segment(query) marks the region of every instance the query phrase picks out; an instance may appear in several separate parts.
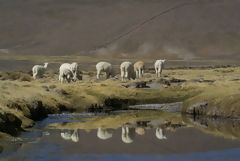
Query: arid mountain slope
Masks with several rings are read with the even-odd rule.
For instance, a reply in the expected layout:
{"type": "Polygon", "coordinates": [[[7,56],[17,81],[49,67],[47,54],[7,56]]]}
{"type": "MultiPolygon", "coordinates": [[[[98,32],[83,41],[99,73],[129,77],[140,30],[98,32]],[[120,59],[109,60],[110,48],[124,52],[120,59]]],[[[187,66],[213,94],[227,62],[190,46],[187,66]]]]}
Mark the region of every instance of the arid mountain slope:
{"type": "Polygon", "coordinates": [[[102,55],[106,56],[113,55],[118,55],[122,57],[137,57],[144,56],[178,58],[182,59],[203,58],[224,58],[233,59],[240,58],[240,23],[239,19],[240,15],[240,0],[133,0],[33,0],[0,0],[0,33],[1,37],[0,42],[0,53],[12,54],[55,55],[102,55]]]}

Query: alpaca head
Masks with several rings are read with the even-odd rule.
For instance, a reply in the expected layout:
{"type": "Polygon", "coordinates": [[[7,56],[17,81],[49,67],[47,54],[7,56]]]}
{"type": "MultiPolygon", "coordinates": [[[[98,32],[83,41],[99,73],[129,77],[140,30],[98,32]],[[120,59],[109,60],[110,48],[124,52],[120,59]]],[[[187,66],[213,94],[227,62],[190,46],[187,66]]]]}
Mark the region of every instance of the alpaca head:
{"type": "Polygon", "coordinates": [[[77,76],[74,74],[72,78],[72,81],[75,82],[78,80],[77,76]]]}
{"type": "Polygon", "coordinates": [[[48,65],[47,61],[45,64],[44,62],[44,66],[46,69],[48,65]]]}

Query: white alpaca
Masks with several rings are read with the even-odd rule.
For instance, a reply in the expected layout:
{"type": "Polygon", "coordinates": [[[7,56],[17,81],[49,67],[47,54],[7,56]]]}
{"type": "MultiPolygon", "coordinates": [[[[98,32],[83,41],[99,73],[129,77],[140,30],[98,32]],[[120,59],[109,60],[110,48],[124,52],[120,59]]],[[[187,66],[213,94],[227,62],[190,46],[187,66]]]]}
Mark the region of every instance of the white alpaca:
{"type": "Polygon", "coordinates": [[[61,65],[62,67],[70,69],[74,75],[74,78],[77,78],[78,70],[78,64],[75,62],[71,63],[73,64],[65,63],[61,65]]]}
{"type": "Polygon", "coordinates": [[[135,63],[134,66],[134,70],[136,73],[136,78],[142,78],[144,73],[144,67],[145,69],[144,62],[143,61],[139,61],[135,63]]]}
{"type": "Polygon", "coordinates": [[[156,77],[160,78],[161,76],[162,71],[164,66],[164,64],[166,60],[165,59],[163,60],[156,60],[155,64],[154,64],[156,75],[156,77]]]}
{"type": "Polygon", "coordinates": [[[97,74],[97,79],[100,79],[100,76],[101,72],[106,72],[106,78],[107,80],[110,76],[110,74],[113,78],[114,74],[113,68],[111,64],[107,62],[99,62],[99,64],[98,62],[96,66],[97,74]]]}
{"type": "Polygon", "coordinates": [[[65,79],[69,84],[72,79],[72,81],[76,81],[76,76],[75,78],[74,74],[71,69],[69,65],[70,64],[65,63],[61,65],[59,69],[59,80],[61,83],[65,83],[64,82],[65,79]]]}
{"type": "Polygon", "coordinates": [[[126,78],[127,79],[131,79],[129,78],[135,79],[134,70],[133,64],[130,62],[124,62],[120,65],[120,69],[122,81],[126,78]]]}
{"type": "Polygon", "coordinates": [[[69,131],[65,132],[61,132],[61,137],[65,140],[72,140],[74,142],[78,142],[79,140],[78,132],[76,128],[73,132],[69,131]]]}
{"type": "Polygon", "coordinates": [[[166,139],[167,139],[165,132],[162,128],[157,128],[156,131],[156,137],[161,140],[166,139]]]}
{"type": "Polygon", "coordinates": [[[78,64],[76,62],[72,62],[74,63],[70,64],[70,69],[71,69],[73,73],[75,78],[77,78],[78,70],[78,64]]]}
{"type": "Polygon", "coordinates": [[[112,137],[113,133],[112,130],[105,129],[99,128],[98,127],[97,136],[98,138],[104,140],[106,140],[112,137]]]}
{"type": "Polygon", "coordinates": [[[43,65],[37,65],[33,66],[32,71],[33,75],[33,79],[36,79],[37,77],[41,78],[46,70],[48,65],[48,63],[44,63],[44,67],[43,65]]]}
{"type": "Polygon", "coordinates": [[[135,136],[135,129],[134,128],[130,128],[127,126],[123,126],[122,129],[122,141],[125,143],[132,143],[135,136]]]}

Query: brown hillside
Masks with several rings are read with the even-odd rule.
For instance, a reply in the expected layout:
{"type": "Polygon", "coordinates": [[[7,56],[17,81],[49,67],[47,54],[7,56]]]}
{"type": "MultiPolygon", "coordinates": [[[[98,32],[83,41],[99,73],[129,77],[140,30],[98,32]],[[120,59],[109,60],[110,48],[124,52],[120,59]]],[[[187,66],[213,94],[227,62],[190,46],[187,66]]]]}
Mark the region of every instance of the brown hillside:
{"type": "Polygon", "coordinates": [[[239,19],[240,11],[240,0],[138,0],[38,0],[0,0],[0,33],[1,37],[0,42],[0,53],[14,54],[53,55],[114,55],[118,54],[122,57],[136,57],[152,55],[154,57],[167,56],[171,58],[190,59],[195,58],[225,58],[234,59],[240,57],[240,23],[239,19]]]}

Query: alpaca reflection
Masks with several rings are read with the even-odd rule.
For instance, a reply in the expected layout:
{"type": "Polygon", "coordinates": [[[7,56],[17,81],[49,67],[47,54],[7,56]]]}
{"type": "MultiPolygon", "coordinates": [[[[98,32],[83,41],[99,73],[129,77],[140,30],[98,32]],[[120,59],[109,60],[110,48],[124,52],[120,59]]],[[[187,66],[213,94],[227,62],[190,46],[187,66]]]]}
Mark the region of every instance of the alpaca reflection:
{"type": "Polygon", "coordinates": [[[135,128],[130,128],[126,125],[125,124],[122,128],[122,141],[125,143],[132,143],[135,136],[135,128]]]}
{"type": "Polygon", "coordinates": [[[106,129],[98,128],[97,135],[98,138],[102,140],[106,140],[112,137],[113,133],[114,132],[110,129],[106,129]]]}
{"type": "Polygon", "coordinates": [[[69,130],[64,132],[61,132],[61,137],[65,140],[72,140],[74,142],[78,142],[79,140],[78,132],[76,128],[73,132],[69,130]]]}
{"type": "Polygon", "coordinates": [[[156,131],[156,137],[161,140],[167,139],[165,132],[165,130],[161,128],[157,128],[156,131]]]}

